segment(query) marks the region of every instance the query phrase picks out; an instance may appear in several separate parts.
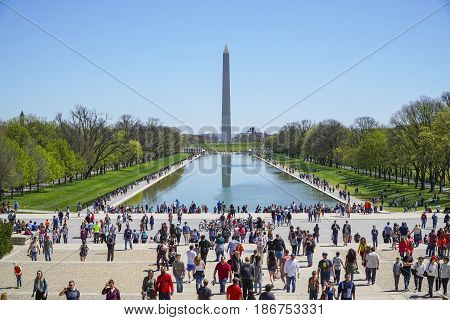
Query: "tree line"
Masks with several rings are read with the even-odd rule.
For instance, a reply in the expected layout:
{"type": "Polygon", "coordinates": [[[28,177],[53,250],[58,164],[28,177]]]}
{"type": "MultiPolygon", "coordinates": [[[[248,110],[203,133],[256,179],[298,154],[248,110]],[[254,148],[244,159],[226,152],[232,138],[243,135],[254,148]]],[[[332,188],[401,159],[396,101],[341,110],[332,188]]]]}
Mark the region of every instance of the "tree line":
{"type": "Polygon", "coordinates": [[[183,145],[183,136],[179,129],[162,125],[158,119],[153,118],[143,121],[126,114],[121,116],[116,122],[111,122],[108,117],[84,106],[78,105],[72,109],[68,118],[64,118],[62,114],[58,114],[54,120],[50,121],[22,113],[19,117],[0,123],[0,200],[6,190],[12,196],[17,190],[23,194],[25,189],[30,192],[33,188],[38,190],[44,184],[51,184],[65,182],[70,182],[74,179],[85,179],[94,175],[103,174],[109,170],[114,170],[174,154],[180,152],[183,145]]]}
{"type": "Polygon", "coordinates": [[[295,157],[302,157],[307,161],[338,168],[347,167],[361,173],[387,180],[393,179],[401,183],[413,181],[416,188],[424,190],[428,187],[431,193],[437,190],[442,194],[444,186],[449,182],[450,148],[450,92],[445,92],[438,98],[422,97],[405,105],[398,111],[393,114],[388,125],[382,125],[370,117],[361,117],[354,120],[353,124],[348,127],[333,119],[325,120],[315,124],[308,120],[285,124],[278,133],[266,138],[263,142],[265,147],[271,149],[276,153],[280,153],[295,157]]]}

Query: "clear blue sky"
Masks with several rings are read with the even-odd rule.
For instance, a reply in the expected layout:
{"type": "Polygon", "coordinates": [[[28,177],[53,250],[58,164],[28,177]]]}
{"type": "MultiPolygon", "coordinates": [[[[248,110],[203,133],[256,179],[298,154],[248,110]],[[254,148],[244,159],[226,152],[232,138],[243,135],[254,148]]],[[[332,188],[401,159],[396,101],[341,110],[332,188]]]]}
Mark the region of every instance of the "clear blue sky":
{"type": "MultiPolygon", "coordinates": [[[[22,1],[3,0],[83,54],[195,129],[205,125],[220,125],[222,53],[225,44],[229,46],[231,65],[231,94],[232,124],[239,126],[253,125],[260,126],[319,86],[447,1],[440,0],[362,1],[358,0],[322,1],[89,1],[22,1]]],[[[18,115],[21,110],[52,120],[57,112],[67,113],[76,104],[86,105],[117,119],[123,112],[144,118],[155,117],[170,125],[180,125],[177,121],[162,112],[0,4],[0,118],[4,120],[18,115]]],[[[316,121],[332,118],[349,125],[355,117],[369,115],[384,123],[404,104],[422,95],[436,97],[450,88],[450,5],[275,121],[270,125],[281,125],[287,122],[304,119],[316,121]]]]}

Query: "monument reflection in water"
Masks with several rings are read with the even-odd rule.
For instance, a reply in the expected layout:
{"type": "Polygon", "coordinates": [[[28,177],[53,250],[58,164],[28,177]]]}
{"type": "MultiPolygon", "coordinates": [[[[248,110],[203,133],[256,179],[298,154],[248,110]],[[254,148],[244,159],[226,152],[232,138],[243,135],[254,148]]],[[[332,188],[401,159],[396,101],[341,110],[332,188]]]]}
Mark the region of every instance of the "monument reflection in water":
{"type": "Polygon", "coordinates": [[[231,185],[231,154],[226,154],[221,156],[221,160],[222,180],[222,187],[225,188],[229,188],[231,185]]]}
{"type": "Polygon", "coordinates": [[[212,212],[218,201],[224,201],[227,206],[232,204],[241,206],[247,204],[252,211],[257,205],[266,206],[271,204],[288,205],[293,203],[315,204],[319,202],[329,205],[335,205],[336,201],[328,197],[259,160],[248,155],[242,154],[222,154],[220,155],[207,155],[196,160],[129,200],[125,205],[143,205],[147,204],[155,209],[157,204],[172,203],[177,199],[188,206],[194,201],[197,205],[206,204],[212,212]]]}

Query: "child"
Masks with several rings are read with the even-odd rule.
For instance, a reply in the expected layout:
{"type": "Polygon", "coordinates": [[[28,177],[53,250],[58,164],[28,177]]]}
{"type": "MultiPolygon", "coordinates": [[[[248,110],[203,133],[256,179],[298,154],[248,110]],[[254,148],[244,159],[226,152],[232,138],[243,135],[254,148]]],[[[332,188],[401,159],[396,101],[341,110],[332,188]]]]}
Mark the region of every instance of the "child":
{"type": "Polygon", "coordinates": [[[15,263],[14,264],[14,273],[16,277],[16,282],[17,286],[16,287],[17,289],[21,287],[22,285],[22,280],[21,282],[22,274],[22,267],[19,265],[15,263]]]}
{"type": "Polygon", "coordinates": [[[311,276],[308,281],[308,286],[309,300],[317,300],[318,296],[319,286],[319,280],[317,276],[317,272],[315,271],[313,271],[311,276]]]}

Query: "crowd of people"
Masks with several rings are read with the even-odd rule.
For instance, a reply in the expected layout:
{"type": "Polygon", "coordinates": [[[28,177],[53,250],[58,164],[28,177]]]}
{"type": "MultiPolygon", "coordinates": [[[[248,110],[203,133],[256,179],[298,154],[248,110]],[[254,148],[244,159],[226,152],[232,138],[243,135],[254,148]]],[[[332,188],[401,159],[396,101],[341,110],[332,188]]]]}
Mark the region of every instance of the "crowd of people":
{"type": "MultiPolygon", "coordinates": [[[[388,221],[382,231],[372,226],[369,239],[353,231],[349,220],[341,225],[335,220],[331,226],[332,242],[336,247],[341,243],[347,248],[343,254],[337,250],[334,257],[329,257],[327,252],[320,252],[321,259],[315,268],[312,259],[318,255],[318,245],[321,240],[321,229],[317,222],[311,230],[293,225],[291,207],[271,206],[271,219],[267,220],[249,214],[247,218],[237,218],[230,208],[221,207],[222,212],[218,219],[201,222],[198,228],[182,220],[182,212],[168,213],[168,220],[157,229],[153,215],[144,214],[138,223],[139,229],[131,229],[131,216],[126,212],[114,216],[107,213],[103,219],[97,219],[94,212],[87,213],[80,226],[79,235],[81,243],[79,253],[81,261],[86,261],[89,250],[88,243],[104,243],[108,261],[114,261],[114,252],[119,233],[123,233],[124,250],[133,249],[134,243],[156,243],[156,269],[149,271],[142,284],[141,293],[143,299],[171,299],[173,293],[182,294],[187,283],[195,282],[195,291],[199,299],[210,299],[214,297],[211,286],[219,285],[219,294],[225,295],[227,299],[276,299],[273,290],[275,284],[281,282],[286,293],[298,292],[297,282],[300,276],[300,268],[311,268],[311,276],[306,280],[308,297],[313,300],[320,299],[356,299],[355,275],[362,273],[369,286],[375,284],[380,261],[377,251],[381,240],[399,255],[392,267],[394,291],[400,290],[399,280],[403,277],[404,291],[409,291],[411,279],[414,279],[414,291],[421,292],[423,288],[423,278],[427,279],[428,297],[432,297],[441,289],[443,298],[447,297],[448,282],[450,277],[450,269],[448,257],[450,253],[450,218],[447,212],[440,224],[437,214],[422,214],[419,223],[412,227],[404,223],[391,225],[388,221]],[[244,254],[244,246],[249,243],[254,244],[255,248],[251,255],[244,254]],[[288,228],[288,236],[284,238],[277,232],[277,228],[288,228]],[[425,255],[418,256],[415,252],[419,246],[425,246],[425,255]],[[206,278],[206,271],[211,268],[214,275],[211,281],[206,278]],[[306,256],[306,265],[301,265],[298,256],[306,256]],[[264,284],[263,269],[268,271],[268,282],[264,284]],[[182,256],[180,246],[187,246],[187,251],[182,256]],[[357,249],[350,247],[352,242],[357,242],[357,249]],[[148,235],[153,229],[155,234],[152,238],[148,235]],[[212,251],[214,260],[207,259],[212,251]]],[[[40,254],[44,255],[46,261],[52,261],[54,244],[68,242],[68,218],[61,212],[42,223],[17,221],[15,231],[30,235],[31,241],[27,253],[32,261],[37,261],[40,254]]],[[[46,299],[49,283],[39,270],[34,284],[33,295],[36,299],[46,299]]],[[[107,299],[120,299],[120,292],[111,279],[102,290],[107,299]]],[[[79,299],[81,295],[75,287],[75,282],[71,281],[60,293],[68,299],[79,299]]],[[[17,282],[17,287],[21,287],[23,268],[16,264],[13,269],[17,282]]],[[[318,223],[324,212],[323,208],[314,208],[318,213],[318,223]]]]}

